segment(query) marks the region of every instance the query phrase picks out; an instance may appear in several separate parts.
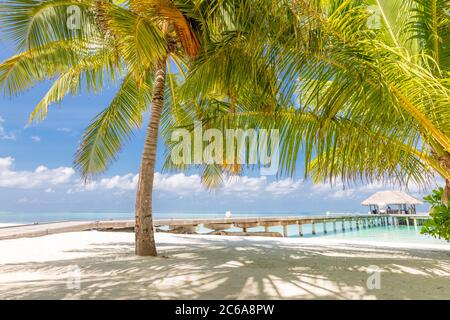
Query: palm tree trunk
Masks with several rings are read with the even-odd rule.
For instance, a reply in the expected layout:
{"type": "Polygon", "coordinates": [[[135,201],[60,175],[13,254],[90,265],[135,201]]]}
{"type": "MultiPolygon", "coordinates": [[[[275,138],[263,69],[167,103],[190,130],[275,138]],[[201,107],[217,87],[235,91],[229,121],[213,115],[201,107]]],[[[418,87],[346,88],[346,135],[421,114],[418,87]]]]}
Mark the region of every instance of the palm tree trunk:
{"type": "Polygon", "coordinates": [[[137,255],[142,256],[156,256],[157,252],[155,243],[152,216],[152,197],[154,176],[159,128],[161,115],[163,107],[166,75],[166,61],[164,60],[158,66],[156,70],[156,76],[153,91],[152,99],[151,118],[147,128],[144,150],[142,155],[135,207],[135,250],[137,255]]]}
{"type": "Polygon", "coordinates": [[[442,202],[446,205],[448,206],[450,204],[448,204],[450,196],[450,180],[448,179],[446,179],[445,183],[446,183],[444,187],[444,191],[442,197],[442,202]]]}
{"type": "MultiPolygon", "coordinates": [[[[447,172],[450,172],[450,155],[448,152],[444,151],[439,154],[436,150],[437,150],[433,145],[431,148],[431,157],[438,163],[441,168],[447,172]]],[[[443,188],[443,192],[441,200],[444,204],[448,206],[450,204],[448,204],[450,196],[450,179],[448,179],[446,175],[444,176],[443,174],[444,181],[445,179],[445,184],[443,188]]]]}
{"type": "MultiPolygon", "coordinates": [[[[447,206],[449,205],[450,191],[450,179],[446,178],[445,181],[444,191],[442,195],[442,202],[447,206]]],[[[441,158],[441,165],[445,170],[450,171],[450,156],[448,153],[444,153],[446,154],[441,158]]]]}

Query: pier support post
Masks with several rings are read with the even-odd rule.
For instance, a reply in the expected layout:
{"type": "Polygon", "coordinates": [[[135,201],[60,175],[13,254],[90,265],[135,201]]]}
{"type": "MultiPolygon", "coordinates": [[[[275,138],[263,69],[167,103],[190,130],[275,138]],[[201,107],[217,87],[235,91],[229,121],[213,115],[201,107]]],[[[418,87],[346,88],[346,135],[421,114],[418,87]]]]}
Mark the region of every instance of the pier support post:
{"type": "Polygon", "coordinates": [[[356,225],[356,229],[359,230],[360,229],[359,224],[359,219],[358,217],[355,221],[356,225]]]}
{"type": "Polygon", "coordinates": [[[284,237],[288,237],[288,233],[287,226],[285,223],[283,226],[283,235],[284,237]]]}
{"type": "Polygon", "coordinates": [[[323,230],[326,235],[327,233],[326,220],[325,222],[324,220],[323,225],[323,230]]]}
{"type": "Polygon", "coordinates": [[[298,225],[299,231],[299,237],[303,237],[302,224],[300,224],[298,225]]]}
{"type": "Polygon", "coordinates": [[[337,231],[336,226],[336,220],[334,220],[333,223],[333,230],[336,234],[337,231]]]}
{"type": "Polygon", "coordinates": [[[349,229],[352,230],[353,230],[353,225],[352,227],[353,223],[353,219],[349,219],[349,229]]]}
{"type": "Polygon", "coordinates": [[[341,222],[342,231],[345,232],[345,219],[342,219],[341,222]]]}
{"type": "Polygon", "coordinates": [[[315,235],[316,233],[315,227],[315,223],[313,221],[312,224],[312,234],[315,235]]]}
{"type": "Polygon", "coordinates": [[[414,226],[417,230],[417,220],[415,217],[413,220],[414,224],[414,226]]]}
{"type": "Polygon", "coordinates": [[[406,222],[408,228],[410,225],[409,217],[406,217],[406,222]]]}

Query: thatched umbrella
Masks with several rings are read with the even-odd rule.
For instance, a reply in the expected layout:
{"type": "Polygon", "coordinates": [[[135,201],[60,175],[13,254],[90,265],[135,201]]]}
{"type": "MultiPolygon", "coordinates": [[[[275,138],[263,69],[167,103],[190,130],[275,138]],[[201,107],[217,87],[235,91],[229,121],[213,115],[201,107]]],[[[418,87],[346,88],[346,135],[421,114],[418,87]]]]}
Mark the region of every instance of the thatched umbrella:
{"type": "Polygon", "coordinates": [[[391,210],[393,209],[388,208],[387,213],[395,213],[395,211],[399,213],[411,213],[415,214],[416,210],[415,206],[422,203],[421,201],[401,191],[379,191],[374,194],[362,202],[361,203],[362,205],[369,206],[371,213],[380,213],[380,208],[383,208],[387,206],[396,205],[399,207],[398,210],[391,210]]]}

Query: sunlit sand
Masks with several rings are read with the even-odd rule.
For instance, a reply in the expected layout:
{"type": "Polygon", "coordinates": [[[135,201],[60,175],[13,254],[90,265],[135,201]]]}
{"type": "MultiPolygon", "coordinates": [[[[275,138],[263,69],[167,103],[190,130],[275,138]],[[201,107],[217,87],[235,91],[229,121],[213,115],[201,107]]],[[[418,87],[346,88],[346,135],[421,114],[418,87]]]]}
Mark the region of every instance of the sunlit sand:
{"type": "Polygon", "coordinates": [[[314,238],[286,238],[194,236],[157,233],[157,240],[160,256],[156,258],[134,256],[134,233],[89,231],[89,232],[66,233],[41,237],[0,241],[0,298],[5,299],[273,299],[447,299],[450,295],[450,248],[445,245],[427,248],[401,244],[381,244],[314,238]],[[380,271],[380,287],[371,289],[367,287],[367,281],[375,267],[380,271]],[[75,287],[73,277],[78,277],[75,287]]]}

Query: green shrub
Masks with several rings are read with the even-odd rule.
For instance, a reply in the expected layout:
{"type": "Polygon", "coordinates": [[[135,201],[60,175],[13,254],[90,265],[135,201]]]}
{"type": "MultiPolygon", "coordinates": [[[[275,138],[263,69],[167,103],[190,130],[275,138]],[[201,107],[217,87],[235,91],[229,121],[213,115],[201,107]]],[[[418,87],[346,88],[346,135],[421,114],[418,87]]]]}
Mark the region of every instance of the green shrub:
{"type": "Polygon", "coordinates": [[[431,219],[428,220],[423,226],[421,232],[423,234],[428,234],[434,237],[438,238],[442,238],[450,242],[450,206],[445,205],[442,200],[443,188],[438,188],[440,189],[433,190],[432,194],[425,197],[424,196],[424,200],[431,205],[430,212],[431,219]]]}

